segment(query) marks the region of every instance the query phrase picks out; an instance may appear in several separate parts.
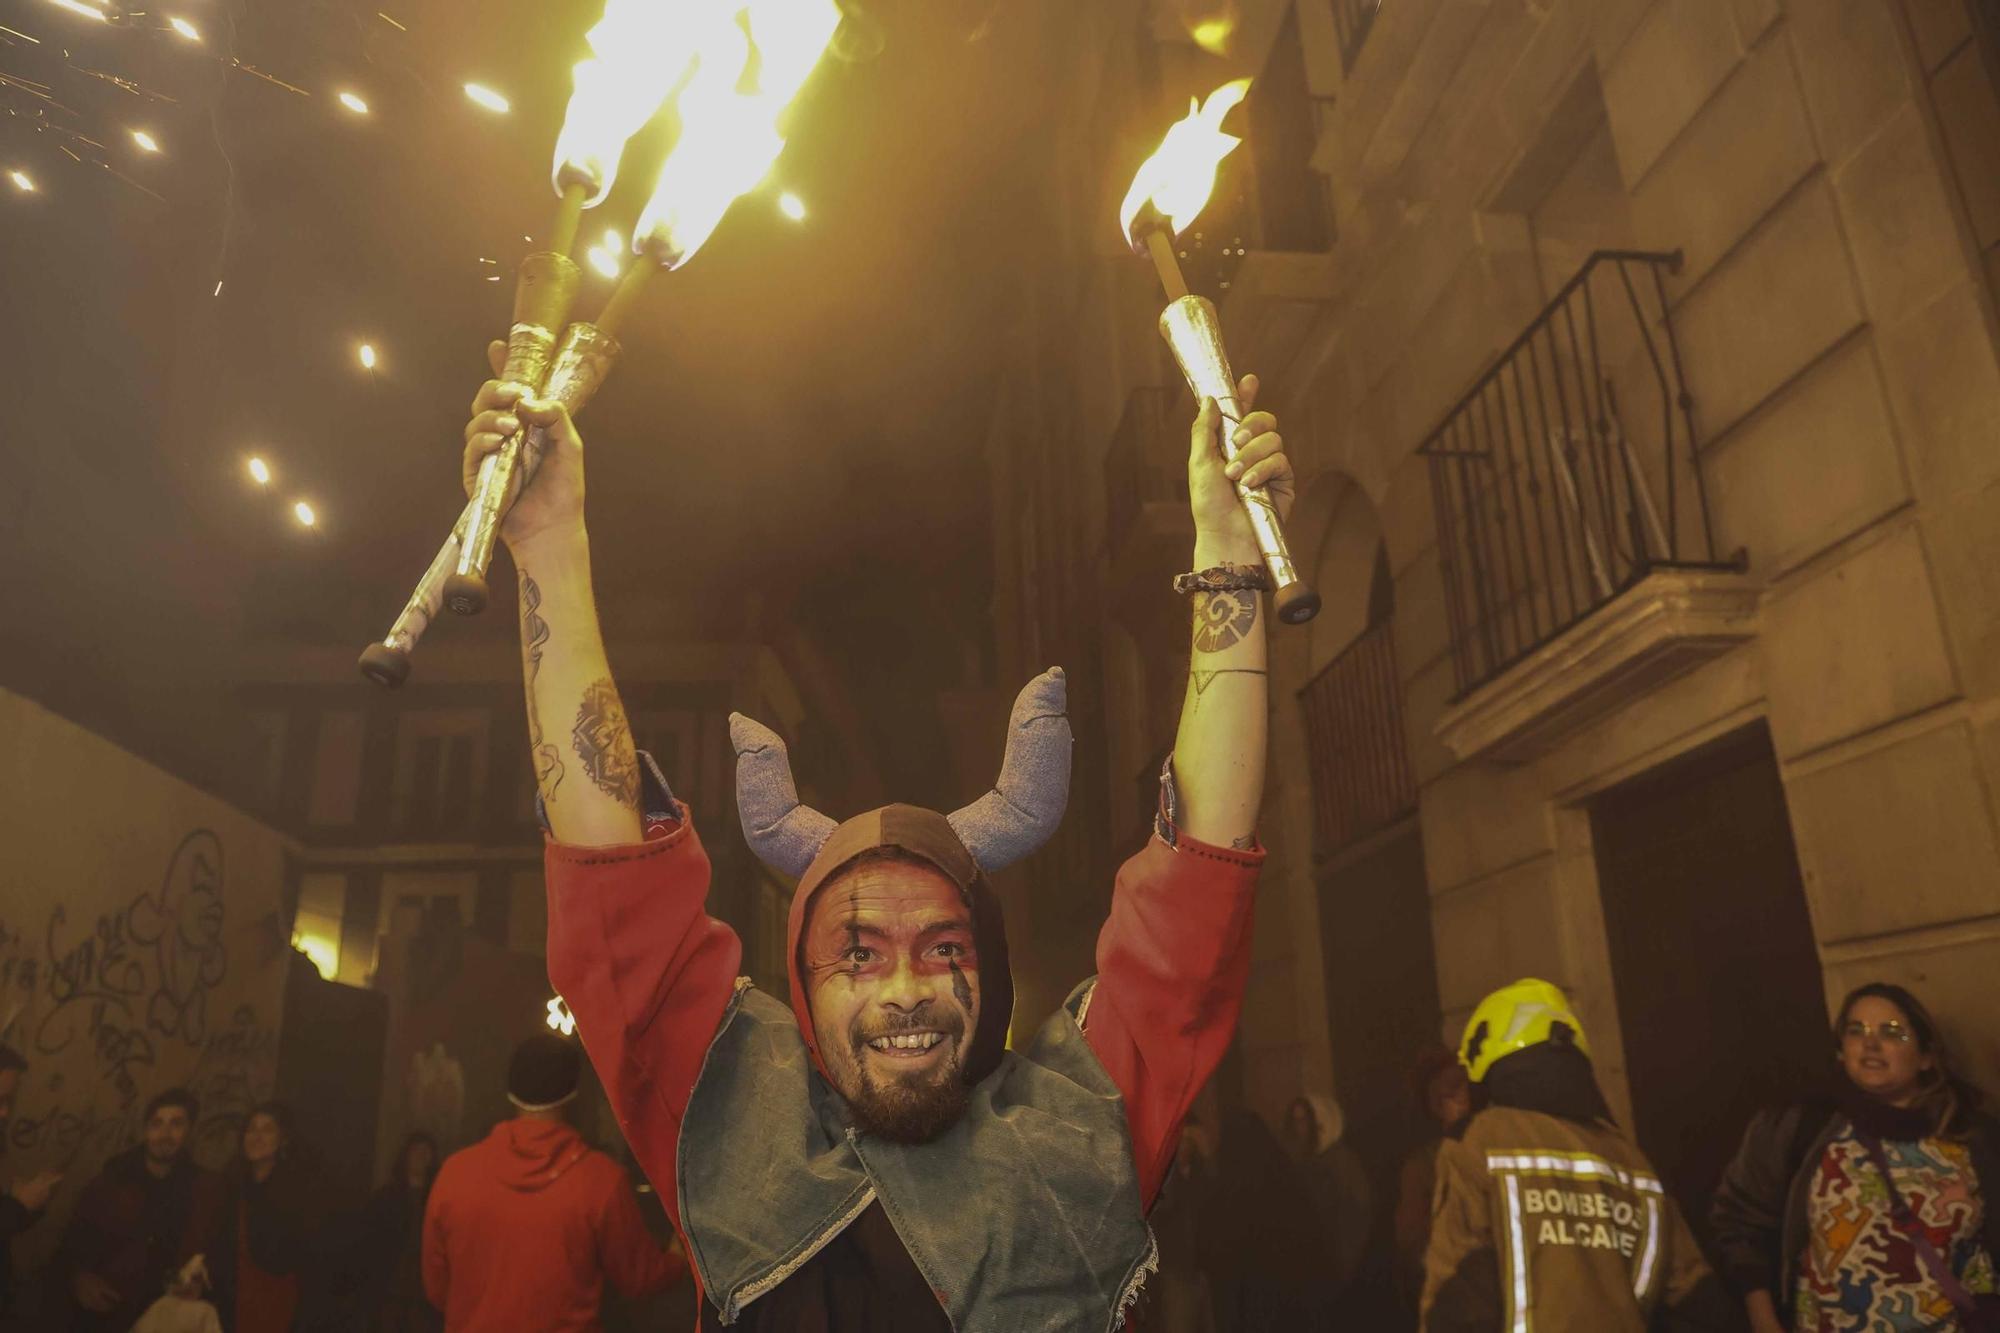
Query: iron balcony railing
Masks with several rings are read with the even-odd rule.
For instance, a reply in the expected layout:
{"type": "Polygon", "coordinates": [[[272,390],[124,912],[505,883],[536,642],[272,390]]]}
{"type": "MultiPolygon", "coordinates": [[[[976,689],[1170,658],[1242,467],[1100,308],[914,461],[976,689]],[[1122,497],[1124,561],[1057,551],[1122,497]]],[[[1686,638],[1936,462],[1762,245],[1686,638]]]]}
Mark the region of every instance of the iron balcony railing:
{"type": "Polygon", "coordinates": [[[1386,621],[1367,630],[1304,687],[1299,695],[1305,717],[1311,774],[1316,854],[1326,856],[1389,824],[1415,808],[1418,795],[1409,764],[1391,622],[1386,621]]]}
{"type": "Polygon", "coordinates": [[[1597,251],[1426,438],[1418,450],[1428,460],[1457,689],[1461,698],[1657,570],[1739,568],[1718,558],[1696,450],[1692,413],[1666,299],[1664,275],[1679,267],[1679,252],[1597,251]]]}
{"type": "Polygon", "coordinates": [[[1105,454],[1106,538],[1108,548],[1115,551],[1123,544],[1146,503],[1172,503],[1185,508],[1188,498],[1184,456],[1175,452],[1169,418],[1179,391],[1178,387],[1142,387],[1131,391],[1105,454]]]}

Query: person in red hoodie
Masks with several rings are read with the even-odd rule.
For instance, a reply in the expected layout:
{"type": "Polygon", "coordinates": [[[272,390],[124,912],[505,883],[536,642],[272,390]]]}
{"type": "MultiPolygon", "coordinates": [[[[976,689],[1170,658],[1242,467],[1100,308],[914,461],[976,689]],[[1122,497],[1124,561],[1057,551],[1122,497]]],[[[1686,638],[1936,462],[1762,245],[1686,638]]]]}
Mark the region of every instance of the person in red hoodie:
{"type": "Polygon", "coordinates": [[[627,1174],[607,1156],[587,1145],[567,1120],[564,1109],[577,1093],[581,1062],[574,1044],[544,1032],[518,1045],[510,1062],[508,1098],[520,1114],[497,1125],[486,1139],[447,1158],[432,1188],[423,1225],[422,1269],[426,1295],[444,1314],[447,1333],[595,1333],[604,1280],[632,1299],[659,1291],[685,1274],[685,1261],[658,1246],[644,1226],[627,1174]]]}

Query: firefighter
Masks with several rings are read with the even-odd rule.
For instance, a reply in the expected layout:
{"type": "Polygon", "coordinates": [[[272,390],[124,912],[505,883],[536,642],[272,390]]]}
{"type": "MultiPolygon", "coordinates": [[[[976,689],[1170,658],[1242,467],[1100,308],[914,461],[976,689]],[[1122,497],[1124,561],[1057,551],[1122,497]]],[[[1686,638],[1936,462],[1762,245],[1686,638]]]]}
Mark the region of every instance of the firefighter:
{"type": "Polygon", "coordinates": [[[1527,978],[1492,993],[1479,1004],[1467,1025],[1457,1056],[1475,1087],[1475,1111],[1458,1138],[1440,1148],[1422,1307],[1423,1333],[1661,1333],[1666,1330],[1740,1330],[1744,1318],[1706,1264],[1683,1218],[1648,1160],[1614,1123],[1594,1077],[1585,1033],[1561,989],[1547,982],[1527,978]]]}

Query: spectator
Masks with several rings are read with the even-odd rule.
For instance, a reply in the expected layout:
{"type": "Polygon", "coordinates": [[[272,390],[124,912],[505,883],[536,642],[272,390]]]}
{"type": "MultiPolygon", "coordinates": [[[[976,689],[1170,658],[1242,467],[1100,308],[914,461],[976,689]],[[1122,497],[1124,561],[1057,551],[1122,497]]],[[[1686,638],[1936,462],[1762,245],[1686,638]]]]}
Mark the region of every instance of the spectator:
{"type": "MultiPolygon", "coordinates": [[[[0,1318],[7,1316],[13,1309],[11,1250],[13,1238],[41,1219],[62,1173],[46,1170],[28,1178],[11,1180],[0,1195],[0,1318]]],[[[0,1043],[0,1153],[4,1153],[15,1097],[27,1065],[25,1059],[11,1047],[0,1043]]]]}
{"type": "Polygon", "coordinates": [[[223,1192],[219,1177],[194,1165],[187,1149],[200,1104],[186,1088],[171,1088],[156,1095],[145,1107],[141,1143],[109,1159],[81,1195],[61,1245],[57,1272],[67,1280],[73,1333],[125,1333],[163,1290],[168,1277],[196,1255],[212,1254],[221,1217],[223,1192]]]}
{"type": "Polygon", "coordinates": [[[436,1333],[443,1328],[443,1318],[425,1295],[421,1263],[424,1217],[438,1163],[437,1142],[427,1133],[417,1130],[406,1137],[395,1158],[388,1182],[371,1197],[363,1214],[362,1233],[356,1258],[357,1282],[362,1294],[363,1328],[369,1333],[436,1333]]]}
{"type": "Polygon", "coordinates": [[[1408,1153],[1401,1167],[1394,1225],[1396,1280],[1407,1311],[1413,1314],[1421,1295],[1435,1188],[1437,1151],[1446,1136],[1456,1133],[1472,1112],[1471,1088],[1464,1069],[1452,1051],[1440,1044],[1421,1052],[1411,1073],[1411,1087],[1429,1136],[1408,1153]]]}
{"type": "Polygon", "coordinates": [[[1309,1194],[1276,1136],[1257,1113],[1241,1107],[1223,1114],[1219,1140],[1198,1226],[1202,1257],[1213,1295],[1219,1333],[1251,1333],[1308,1327],[1312,1273],[1325,1263],[1325,1247],[1309,1194]]]}
{"type": "Polygon", "coordinates": [[[484,1333],[488,1330],[533,1330],[537,1333],[594,1333],[606,1278],[629,1298],[657,1291],[686,1272],[684,1261],[662,1249],[645,1230],[629,1179],[609,1157],[589,1147],[566,1121],[563,1109],[577,1094],[581,1060],[575,1044],[543,1032],[517,1046],[509,1069],[508,1098],[520,1114],[499,1124],[484,1141],[450,1156],[440,1170],[426,1209],[422,1253],[424,1285],[431,1302],[443,1311],[447,1333],[484,1333]]]}
{"type": "Polygon", "coordinates": [[[1852,991],[1841,1004],[1832,1035],[1840,1072],[1832,1091],[1754,1117],[1712,1205],[1711,1221],[1725,1277],[1744,1302],[1755,1333],[1917,1327],[1949,1333],[1983,1333],[1998,1328],[1994,1259],[2000,1252],[2000,1218],[1983,1197],[1985,1184],[2000,1179],[2000,1125],[1977,1110],[1977,1094],[1953,1075],[1933,1019],[1916,997],[1900,986],[1874,982],[1852,991]]]}
{"type": "Polygon", "coordinates": [[[1368,1243],[1373,1211],[1373,1191],[1360,1158],[1343,1141],[1344,1117],[1338,1102],[1328,1095],[1308,1094],[1296,1098],[1287,1111],[1285,1145],[1301,1171],[1312,1205],[1323,1249],[1311,1270],[1312,1328],[1330,1328],[1361,1263],[1368,1243]]]}
{"type": "Polygon", "coordinates": [[[1469,1021],[1458,1057],[1485,1098],[1458,1139],[1445,1141],[1437,1155],[1438,1186],[1420,1317],[1425,1333],[1507,1329],[1548,1333],[1651,1333],[1666,1329],[1740,1329],[1742,1316],[1709,1270],[1684,1220],[1647,1159],[1613,1124],[1592,1070],[1583,1030],[1558,987],[1529,978],[1483,999],[1469,1021]]]}
{"type": "Polygon", "coordinates": [[[243,1124],[238,1157],[229,1174],[229,1190],[218,1244],[209,1264],[222,1324],[227,1333],[288,1333],[301,1307],[303,1274],[316,1239],[315,1190],[294,1149],[292,1111],[280,1103],[266,1102],[253,1109],[243,1124]]]}

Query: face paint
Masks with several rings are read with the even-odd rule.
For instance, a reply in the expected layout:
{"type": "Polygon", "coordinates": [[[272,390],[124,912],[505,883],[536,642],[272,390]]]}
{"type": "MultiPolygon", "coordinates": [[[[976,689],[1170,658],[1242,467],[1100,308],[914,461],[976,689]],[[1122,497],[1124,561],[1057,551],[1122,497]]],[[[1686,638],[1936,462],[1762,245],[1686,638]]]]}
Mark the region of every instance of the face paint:
{"type": "Polygon", "coordinates": [[[837,895],[823,895],[807,920],[803,938],[803,962],[814,1031],[827,1076],[865,1132],[901,1141],[922,1141],[943,1131],[962,1114],[965,1099],[964,1058],[978,1019],[977,961],[969,910],[954,881],[929,864],[886,858],[864,860],[841,875],[837,895]]]}

